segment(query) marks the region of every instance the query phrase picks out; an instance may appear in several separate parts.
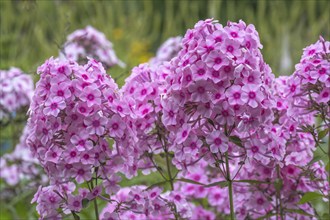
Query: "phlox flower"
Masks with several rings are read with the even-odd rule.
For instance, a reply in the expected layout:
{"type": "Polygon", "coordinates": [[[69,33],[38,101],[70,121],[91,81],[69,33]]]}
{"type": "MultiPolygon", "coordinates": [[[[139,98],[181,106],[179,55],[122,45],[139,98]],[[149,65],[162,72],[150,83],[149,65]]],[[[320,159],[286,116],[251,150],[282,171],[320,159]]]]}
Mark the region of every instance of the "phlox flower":
{"type": "Polygon", "coordinates": [[[225,54],[229,54],[232,57],[236,57],[241,55],[240,44],[240,43],[235,40],[234,40],[227,38],[221,46],[221,52],[225,54]]]}
{"type": "Polygon", "coordinates": [[[87,165],[81,165],[79,164],[74,166],[74,170],[76,175],[75,180],[76,178],[77,183],[79,183],[79,184],[84,182],[85,181],[89,181],[92,177],[91,167],[87,165]]]}
{"type": "Polygon", "coordinates": [[[59,97],[64,99],[68,99],[72,95],[71,92],[69,88],[70,84],[68,82],[64,82],[62,83],[61,83],[56,86],[52,86],[50,90],[53,96],[55,97],[59,97]]]}
{"type": "Polygon", "coordinates": [[[217,71],[219,71],[221,67],[229,64],[229,60],[224,54],[219,52],[220,51],[213,51],[209,53],[205,59],[205,62],[208,67],[212,68],[217,71]]]}
{"type": "Polygon", "coordinates": [[[56,97],[48,99],[45,103],[45,108],[43,109],[43,113],[48,116],[51,115],[55,117],[57,117],[57,116],[60,112],[62,110],[66,107],[66,104],[63,98],[57,97],[56,97]]]}
{"type": "Polygon", "coordinates": [[[100,105],[101,103],[101,91],[95,86],[88,86],[84,88],[80,96],[79,96],[82,101],[86,102],[87,106],[90,107],[94,105],[100,105]]]}
{"type": "Polygon", "coordinates": [[[52,148],[48,149],[48,151],[46,153],[46,157],[45,159],[54,163],[57,163],[60,158],[61,154],[62,154],[63,150],[57,146],[53,146],[52,148]]]}
{"type": "Polygon", "coordinates": [[[204,80],[200,80],[192,84],[188,87],[188,89],[191,94],[191,99],[196,102],[203,102],[205,103],[209,101],[210,95],[210,91],[214,90],[213,89],[213,85],[207,81],[204,80]]]}
{"type": "Polygon", "coordinates": [[[206,141],[210,146],[210,151],[213,153],[217,153],[220,151],[221,153],[225,153],[228,149],[228,138],[222,133],[224,132],[218,131],[213,131],[206,137],[206,141]]]}
{"type": "Polygon", "coordinates": [[[126,126],[123,120],[118,115],[114,115],[111,119],[109,119],[108,123],[109,135],[113,137],[119,137],[119,138],[123,136],[125,131],[126,126]]]}
{"type": "Polygon", "coordinates": [[[73,135],[70,139],[71,143],[75,146],[78,151],[82,151],[89,150],[93,148],[93,144],[91,140],[89,140],[89,134],[86,132],[81,132],[78,134],[73,135]]]}
{"type": "Polygon", "coordinates": [[[247,84],[242,87],[242,92],[241,100],[243,101],[253,108],[255,108],[259,105],[257,104],[260,103],[264,97],[260,90],[258,86],[247,84]]]}
{"type": "Polygon", "coordinates": [[[67,208],[72,211],[79,212],[83,208],[82,205],[82,197],[79,195],[75,195],[77,196],[69,194],[68,197],[68,204],[67,208]]]}
{"type": "Polygon", "coordinates": [[[84,118],[84,123],[87,127],[86,126],[86,130],[90,135],[97,134],[95,135],[100,135],[104,134],[105,129],[105,125],[108,123],[108,119],[106,117],[102,116],[99,114],[95,114],[91,116],[85,119],[84,118]]]}
{"type": "Polygon", "coordinates": [[[228,89],[226,93],[226,97],[228,98],[228,103],[231,105],[240,104],[238,105],[243,105],[244,103],[244,101],[242,99],[242,87],[238,85],[233,85],[228,89]]]}
{"type": "Polygon", "coordinates": [[[176,113],[178,106],[172,102],[164,106],[162,118],[162,121],[165,126],[171,125],[175,125],[177,123],[176,118],[176,113]]]}
{"type": "Polygon", "coordinates": [[[205,64],[202,60],[200,60],[198,61],[190,67],[191,71],[192,74],[196,76],[196,78],[201,79],[205,79],[203,80],[207,79],[208,71],[208,70],[205,64]]]}
{"type": "Polygon", "coordinates": [[[176,135],[175,142],[178,144],[180,144],[184,142],[188,137],[191,130],[191,129],[190,125],[186,124],[183,124],[176,135]]]}

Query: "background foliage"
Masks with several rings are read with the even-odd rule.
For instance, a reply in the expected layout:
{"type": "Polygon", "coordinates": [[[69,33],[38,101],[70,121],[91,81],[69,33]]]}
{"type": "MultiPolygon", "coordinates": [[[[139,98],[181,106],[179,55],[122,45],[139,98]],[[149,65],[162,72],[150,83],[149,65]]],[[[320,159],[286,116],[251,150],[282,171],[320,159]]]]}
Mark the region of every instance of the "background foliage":
{"type": "MultiPolygon", "coordinates": [[[[233,0],[229,1],[219,0],[112,0],[105,1],[79,0],[29,1],[18,0],[12,1],[0,0],[0,69],[7,69],[12,66],[18,67],[37,78],[35,74],[36,68],[51,56],[57,56],[61,45],[65,42],[66,36],[75,30],[90,25],[105,33],[108,39],[113,42],[115,50],[119,58],[128,65],[125,69],[115,68],[109,72],[121,84],[134,66],[147,61],[152,57],[160,44],[171,36],[183,35],[187,29],[192,27],[198,20],[213,17],[225,25],[228,20],[235,21],[241,19],[256,26],[264,47],[262,52],[266,61],[272,68],[276,75],[291,74],[302,53],[302,48],[317,41],[319,34],[329,41],[330,33],[329,21],[330,17],[330,0],[295,0],[291,1],[279,0],[233,0]]],[[[34,192],[27,191],[6,202],[0,192],[0,219],[24,219],[36,217],[34,209],[29,203],[34,192]]],[[[22,124],[12,124],[7,129],[1,128],[0,137],[0,154],[10,150],[18,140],[22,124]]],[[[135,179],[129,184],[145,181],[153,181],[152,176],[147,179],[135,179]]],[[[84,216],[88,218],[88,212],[84,216]]],[[[12,189],[14,194],[16,189],[12,189]]]]}

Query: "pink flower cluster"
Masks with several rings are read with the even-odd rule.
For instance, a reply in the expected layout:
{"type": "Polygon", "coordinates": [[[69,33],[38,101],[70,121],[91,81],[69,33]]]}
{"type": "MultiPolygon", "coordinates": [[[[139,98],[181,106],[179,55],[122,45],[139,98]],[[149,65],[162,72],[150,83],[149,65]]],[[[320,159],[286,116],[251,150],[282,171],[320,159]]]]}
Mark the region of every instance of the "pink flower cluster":
{"type": "Polygon", "coordinates": [[[20,69],[12,67],[8,70],[0,70],[0,89],[1,87],[0,94],[0,120],[8,117],[14,112],[19,110],[25,106],[29,105],[33,95],[34,84],[31,76],[23,73],[20,69]]]}
{"type": "MultiPolygon", "coordinates": [[[[40,77],[30,109],[28,144],[32,153],[41,163],[49,177],[51,186],[46,189],[39,189],[40,193],[45,191],[55,193],[51,189],[61,187],[65,184],[74,180],[79,184],[86,182],[93,185],[94,180],[100,179],[104,180],[102,184],[94,187],[99,187],[107,192],[116,192],[115,182],[119,180],[115,173],[120,171],[130,177],[136,174],[135,158],[129,153],[134,151],[133,133],[129,116],[130,112],[129,106],[118,93],[118,88],[114,81],[108,76],[100,63],[93,59],[83,66],[79,66],[76,62],[49,58],[38,70],[40,77]],[[107,141],[110,137],[116,143],[110,148],[107,141]]],[[[47,210],[40,211],[41,217],[50,217],[53,212],[52,207],[39,205],[47,210]]],[[[59,191],[61,200],[56,200],[56,206],[69,203],[65,198],[66,190],[59,191]]]]}
{"type": "Polygon", "coordinates": [[[109,204],[105,207],[100,215],[100,220],[106,220],[133,219],[146,220],[144,219],[157,220],[175,218],[175,215],[179,216],[182,218],[186,218],[194,220],[205,219],[214,219],[215,215],[199,206],[197,207],[192,203],[187,202],[185,198],[179,192],[166,193],[162,193],[162,189],[156,187],[148,190],[143,186],[135,186],[137,187],[123,188],[113,198],[115,202],[109,204]],[[173,212],[174,206],[176,210],[173,212]]]}
{"type": "Polygon", "coordinates": [[[77,62],[81,64],[85,64],[87,60],[87,56],[93,58],[101,62],[104,66],[107,69],[115,65],[118,65],[124,68],[125,64],[118,59],[116,55],[111,42],[107,40],[106,36],[101,32],[97,30],[91,26],[87,26],[85,29],[77,30],[71,34],[67,38],[67,42],[65,43],[60,55],[61,58],[72,60],[77,62]]]}
{"type": "MultiPolygon", "coordinates": [[[[178,169],[184,169],[190,164],[201,156],[208,152],[212,154],[241,151],[240,147],[233,143],[230,139],[236,137],[247,139],[246,146],[249,158],[254,157],[258,158],[263,149],[254,149],[256,137],[259,130],[263,130],[263,125],[272,120],[272,100],[270,92],[270,81],[274,78],[269,67],[265,63],[259,50],[261,46],[258,35],[253,25],[246,25],[242,20],[238,23],[230,23],[225,27],[208,18],[209,20],[197,22],[194,29],[188,30],[182,41],[182,49],[176,58],[171,60],[170,69],[171,74],[166,80],[168,84],[166,95],[162,103],[163,107],[162,121],[170,132],[169,141],[174,144],[171,149],[176,154],[174,161],[178,169]]],[[[215,163],[213,158],[210,154],[209,163],[215,163]]]]}
{"type": "Polygon", "coordinates": [[[305,95],[312,99],[315,102],[319,104],[323,103],[325,105],[329,104],[330,98],[330,65],[329,67],[330,42],[320,38],[320,40],[313,44],[305,48],[301,59],[299,64],[296,65],[296,69],[290,81],[288,86],[290,86],[288,93],[289,96],[301,95],[305,95]]]}
{"type": "Polygon", "coordinates": [[[156,67],[160,65],[164,62],[169,61],[173,58],[177,56],[177,55],[181,49],[181,45],[182,37],[180,36],[176,36],[178,37],[172,37],[166,40],[158,49],[156,53],[156,56],[154,57],[149,61],[150,65],[151,66],[156,67]]]}
{"type": "Polygon", "coordinates": [[[319,98],[329,88],[329,77],[328,42],[321,41],[305,50],[302,60],[293,76],[275,78],[260,52],[261,46],[258,34],[253,25],[246,25],[242,20],[237,23],[230,22],[225,27],[210,18],[197,23],[193,29],[188,30],[181,42],[178,54],[168,62],[169,57],[156,64],[142,64],[134,68],[121,90],[107,74],[101,64],[92,59],[83,67],[72,61],[50,59],[38,69],[40,77],[30,110],[28,141],[33,154],[39,159],[50,179],[50,186],[40,187],[33,201],[38,202],[37,209],[42,218],[51,217],[60,218],[57,208],[67,214],[78,215],[91,200],[99,199],[109,203],[100,215],[101,219],[166,219],[170,218],[209,219],[226,218],[231,212],[232,202],[238,219],[251,219],[267,217],[278,218],[284,215],[293,219],[316,214],[309,203],[298,204],[303,194],[312,191],[320,192],[326,197],[330,188],[323,162],[313,162],[313,154],[317,141],[311,133],[307,133],[301,126],[314,126],[315,109],[309,112],[311,98],[324,109],[329,109],[327,102],[319,98]],[[136,186],[120,189],[120,172],[129,178],[137,175],[139,170],[143,173],[158,172],[162,179],[156,185],[170,184],[171,192],[166,192],[155,186],[136,186]],[[309,71],[302,73],[303,65],[309,66],[309,71]],[[303,85],[308,78],[308,86],[303,85]]]}

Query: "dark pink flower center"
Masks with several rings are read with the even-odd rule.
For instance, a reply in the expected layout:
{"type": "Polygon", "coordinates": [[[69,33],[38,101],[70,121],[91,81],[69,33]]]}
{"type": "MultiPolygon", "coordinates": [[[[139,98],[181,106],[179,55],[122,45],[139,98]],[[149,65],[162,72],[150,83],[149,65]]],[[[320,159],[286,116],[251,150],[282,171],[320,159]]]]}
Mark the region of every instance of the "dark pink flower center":
{"type": "Polygon", "coordinates": [[[87,98],[89,101],[93,101],[95,98],[96,97],[92,94],[88,94],[87,97],[87,98]]]}
{"type": "Polygon", "coordinates": [[[93,127],[99,127],[100,125],[100,121],[98,120],[94,120],[92,123],[93,127]]]}
{"type": "Polygon", "coordinates": [[[62,66],[58,68],[58,72],[60,73],[64,73],[65,69],[65,68],[66,67],[62,66]]]}
{"type": "Polygon", "coordinates": [[[155,210],[160,210],[161,208],[162,207],[158,204],[155,204],[154,207],[155,210]]]}
{"type": "Polygon", "coordinates": [[[53,110],[57,109],[58,105],[58,104],[54,102],[50,104],[52,105],[49,107],[53,110]]]}
{"type": "Polygon", "coordinates": [[[85,107],[80,107],[79,109],[81,113],[85,113],[87,111],[85,107]]]}
{"type": "Polygon", "coordinates": [[[324,68],[323,68],[319,70],[319,74],[322,75],[326,73],[326,69],[324,68]]]}
{"type": "Polygon", "coordinates": [[[58,90],[57,95],[62,97],[63,95],[64,97],[64,91],[62,90],[58,90]]]}
{"type": "Polygon", "coordinates": [[[180,201],[181,199],[182,198],[178,195],[177,194],[174,198],[175,200],[180,201]]]}
{"type": "Polygon", "coordinates": [[[235,99],[239,99],[241,96],[242,95],[238,92],[235,92],[233,95],[233,96],[235,99]]]}
{"type": "Polygon", "coordinates": [[[253,153],[257,153],[259,150],[260,149],[256,146],[253,146],[251,149],[251,150],[253,153]]]}
{"type": "Polygon", "coordinates": [[[114,123],[112,126],[113,131],[114,130],[117,130],[119,127],[118,123],[114,123]]]}
{"type": "Polygon", "coordinates": [[[70,154],[71,157],[76,157],[77,153],[75,151],[71,151],[70,154]]]}
{"type": "Polygon", "coordinates": [[[250,75],[248,78],[248,82],[253,82],[255,80],[254,76],[250,75]]]}
{"type": "Polygon", "coordinates": [[[252,91],[249,92],[249,97],[250,99],[254,99],[256,97],[256,93],[252,91]]]}
{"type": "Polygon", "coordinates": [[[78,201],[74,201],[73,206],[76,207],[80,207],[80,202],[78,201]]]}
{"type": "Polygon", "coordinates": [[[201,86],[197,88],[197,92],[201,94],[203,94],[205,92],[205,88],[201,86]]]}
{"type": "Polygon", "coordinates": [[[260,198],[257,199],[257,204],[262,205],[264,203],[264,199],[260,198]]]}
{"type": "Polygon", "coordinates": [[[145,95],[147,92],[147,90],[146,89],[142,89],[141,91],[141,95],[145,95]]]}
{"type": "Polygon", "coordinates": [[[85,173],[86,172],[82,169],[79,169],[78,171],[78,175],[84,175],[85,173]]]}
{"type": "Polygon", "coordinates": [[[227,45],[227,51],[229,52],[233,52],[234,50],[233,46],[229,45],[228,47],[227,45]]]}
{"type": "Polygon", "coordinates": [[[186,77],[186,81],[190,82],[192,79],[191,75],[187,75],[186,77]]]}
{"type": "Polygon", "coordinates": [[[204,75],[206,71],[204,69],[200,69],[197,71],[198,75],[204,75]]]}
{"type": "Polygon", "coordinates": [[[219,36],[218,35],[215,39],[214,38],[215,42],[219,43],[217,42],[222,42],[222,38],[219,36]]]}
{"type": "Polygon", "coordinates": [[[212,74],[213,77],[218,78],[220,75],[218,71],[213,71],[212,74]]]}
{"type": "Polygon", "coordinates": [[[217,145],[221,145],[222,144],[222,140],[220,138],[216,138],[214,141],[214,144],[217,145]]]}
{"type": "Polygon", "coordinates": [[[221,197],[221,195],[219,194],[215,194],[214,197],[215,200],[219,200],[221,197]]]}
{"type": "Polygon", "coordinates": [[[231,71],[231,67],[229,66],[225,66],[224,69],[225,72],[228,73],[231,71]]]}
{"type": "Polygon", "coordinates": [[[230,33],[233,38],[237,38],[238,36],[239,35],[235,32],[232,32],[230,33]]]}
{"type": "Polygon", "coordinates": [[[222,59],[219,57],[218,56],[215,60],[215,63],[218,64],[222,63],[222,59]]]}
{"type": "Polygon", "coordinates": [[[153,197],[155,197],[157,194],[154,192],[152,192],[150,196],[153,197]]]}

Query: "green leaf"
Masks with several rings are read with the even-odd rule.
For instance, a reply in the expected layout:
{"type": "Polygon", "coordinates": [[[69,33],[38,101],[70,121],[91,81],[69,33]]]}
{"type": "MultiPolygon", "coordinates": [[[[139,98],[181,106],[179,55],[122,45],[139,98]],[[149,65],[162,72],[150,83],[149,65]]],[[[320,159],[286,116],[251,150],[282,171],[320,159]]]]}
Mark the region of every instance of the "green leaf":
{"type": "Polygon", "coordinates": [[[324,130],[318,132],[318,139],[321,140],[322,139],[328,134],[329,130],[328,128],[324,130]]]}
{"type": "Polygon", "coordinates": [[[330,165],[329,164],[330,160],[327,164],[325,169],[327,169],[325,170],[329,172],[330,170],[330,165]]]}
{"type": "Polygon", "coordinates": [[[283,184],[283,180],[281,179],[276,179],[274,182],[274,186],[277,191],[280,191],[282,188],[283,184]]]}
{"type": "Polygon", "coordinates": [[[326,213],[322,215],[322,219],[330,219],[330,214],[326,213]]]}
{"type": "Polygon", "coordinates": [[[80,218],[75,212],[71,212],[74,217],[75,220],[80,220],[80,218]]]}
{"type": "Polygon", "coordinates": [[[181,179],[175,179],[178,181],[189,183],[198,185],[202,185],[205,186],[205,184],[192,180],[183,178],[179,178],[181,179]]]}
{"type": "Polygon", "coordinates": [[[285,209],[285,211],[291,213],[295,213],[311,217],[315,217],[314,216],[302,210],[298,209],[285,209]]]}
{"type": "Polygon", "coordinates": [[[322,194],[321,194],[317,192],[308,192],[306,193],[305,193],[299,202],[299,204],[303,204],[323,197],[322,194]]]}
{"type": "Polygon", "coordinates": [[[314,158],[307,164],[310,165],[311,165],[318,161],[322,160],[326,155],[321,155],[323,156],[318,155],[314,156],[314,158]]]}
{"type": "Polygon", "coordinates": [[[167,180],[153,184],[144,190],[145,191],[150,190],[150,189],[155,187],[158,186],[162,185],[168,182],[168,180],[167,180]]]}
{"type": "Polygon", "coordinates": [[[230,135],[229,140],[238,146],[243,148],[245,146],[242,145],[242,141],[239,137],[235,136],[231,136],[230,135]]]}
{"type": "Polygon", "coordinates": [[[82,201],[82,207],[84,208],[88,207],[88,206],[90,202],[90,200],[86,198],[85,197],[82,201]]]}
{"type": "Polygon", "coordinates": [[[213,183],[212,183],[205,186],[206,187],[220,186],[222,188],[226,187],[230,184],[229,183],[228,181],[221,181],[213,183]]]}
{"type": "Polygon", "coordinates": [[[271,184],[271,182],[267,181],[252,180],[234,180],[234,182],[251,183],[249,184],[271,184]]]}

